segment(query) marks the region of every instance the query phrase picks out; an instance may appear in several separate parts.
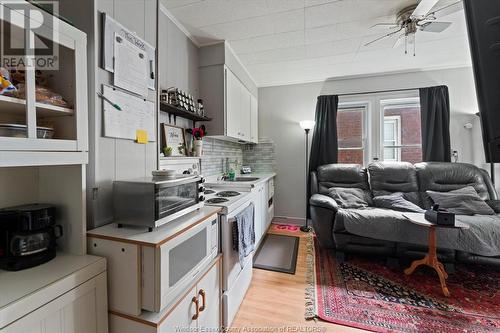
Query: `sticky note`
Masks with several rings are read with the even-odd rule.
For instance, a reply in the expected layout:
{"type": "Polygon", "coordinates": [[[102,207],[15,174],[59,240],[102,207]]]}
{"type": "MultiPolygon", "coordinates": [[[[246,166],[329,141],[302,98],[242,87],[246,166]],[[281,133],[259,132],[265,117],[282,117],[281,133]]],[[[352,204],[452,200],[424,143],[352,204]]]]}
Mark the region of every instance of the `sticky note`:
{"type": "Polygon", "coordinates": [[[147,144],[148,142],[148,135],[147,131],[143,130],[136,130],[136,142],[142,144],[147,144]]]}

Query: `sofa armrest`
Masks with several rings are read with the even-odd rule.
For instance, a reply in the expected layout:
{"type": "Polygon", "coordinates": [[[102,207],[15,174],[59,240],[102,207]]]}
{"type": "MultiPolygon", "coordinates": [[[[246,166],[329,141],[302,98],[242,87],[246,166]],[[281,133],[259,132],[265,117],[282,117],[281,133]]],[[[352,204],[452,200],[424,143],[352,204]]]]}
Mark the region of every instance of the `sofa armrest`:
{"type": "Polygon", "coordinates": [[[496,212],[494,213],[500,214],[500,200],[487,200],[486,203],[496,212]]]}
{"type": "Polygon", "coordinates": [[[337,212],[339,208],[339,207],[336,201],[332,198],[328,196],[320,194],[315,194],[310,198],[310,202],[309,202],[311,206],[324,208],[332,210],[333,212],[337,212]]]}

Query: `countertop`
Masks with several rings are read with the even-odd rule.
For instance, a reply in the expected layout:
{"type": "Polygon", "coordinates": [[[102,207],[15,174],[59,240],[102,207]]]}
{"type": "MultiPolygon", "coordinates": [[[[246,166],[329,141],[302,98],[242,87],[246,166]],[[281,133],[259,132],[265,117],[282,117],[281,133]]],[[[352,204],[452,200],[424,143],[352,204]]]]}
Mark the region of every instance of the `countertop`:
{"type": "Polygon", "coordinates": [[[148,232],[144,227],[130,226],[117,227],[117,222],[113,223],[91,230],[87,231],[87,237],[92,238],[98,238],[153,247],[158,247],[170,239],[184,232],[202,222],[217,215],[221,211],[221,207],[205,206],[203,208],[187,214],[164,225],[154,229],[152,232],[148,232]]]}
{"type": "Polygon", "coordinates": [[[218,181],[216,178],[220,176],[214,176],[206,177],[205,186],[210,187],[227,187],[244,188],[242,187],[252,188],[261,183],[267,181],[276,176],[276,173],[254,173],[250,174],[239,174],[235,177],[257,177],[260,179],[246,182],[237,181],[239,182],[231,181],[218,181]]]}

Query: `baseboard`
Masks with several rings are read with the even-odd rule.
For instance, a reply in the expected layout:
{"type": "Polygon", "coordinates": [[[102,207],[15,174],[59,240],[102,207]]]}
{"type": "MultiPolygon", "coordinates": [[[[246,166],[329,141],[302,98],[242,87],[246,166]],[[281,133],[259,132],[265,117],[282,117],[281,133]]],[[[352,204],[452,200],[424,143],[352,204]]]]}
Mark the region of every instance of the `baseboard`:
{"type": "Polygon", "coordinates": [[[272,223],[279,224],[287,224],[301,226],[305,224],[305,218],[292,217],[276,216],[275,216],[272,221],[272,223]]]}

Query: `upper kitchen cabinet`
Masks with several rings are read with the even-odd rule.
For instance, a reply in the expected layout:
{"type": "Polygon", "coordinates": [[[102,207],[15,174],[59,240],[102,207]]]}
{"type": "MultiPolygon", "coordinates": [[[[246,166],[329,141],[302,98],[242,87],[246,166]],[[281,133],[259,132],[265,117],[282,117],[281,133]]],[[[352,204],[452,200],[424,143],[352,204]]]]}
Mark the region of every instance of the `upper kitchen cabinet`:
{"type": "Polygon", "coordinates": [[[206,115],[214,120],[206,124],[208,135],[216,138],[244,143],[258,143],[258,120],[257,87],[226,42],[200,48],[200,95],[203,100],[206,115]]]}
{"type": "Polygon", "coordinates": [[[88,157],[88,122],[86,34],[60,19],[27,2],[11,3],[0,4],[2,27],[8,27],[1,31],[3,41],[8,41],[10,46],[9,57],[3,55],[1,72],[2,83],[0,97],[0,166],[78,164],[87,163],[88,157]],[[31,29],[26,29],[28,23],[31,29]]]}

